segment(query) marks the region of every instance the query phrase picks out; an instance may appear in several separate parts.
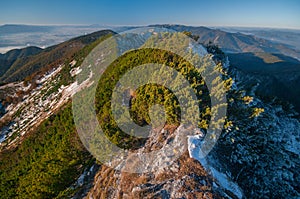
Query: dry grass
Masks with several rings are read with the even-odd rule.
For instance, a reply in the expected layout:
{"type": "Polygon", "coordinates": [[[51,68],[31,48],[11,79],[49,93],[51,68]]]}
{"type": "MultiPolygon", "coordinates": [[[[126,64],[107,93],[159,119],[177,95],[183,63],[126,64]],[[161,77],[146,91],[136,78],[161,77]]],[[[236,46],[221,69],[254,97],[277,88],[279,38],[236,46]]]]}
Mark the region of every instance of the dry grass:
{"type": "Polygon", "coordinates": [[[262,59],[263,59],[264,62],[269,64],[272,63],[282,62],[284,60],[282,60],[276,56],[273,55],[268,53],[263,53],[257,52],[259,53],[255,53],[256,56],[262,59]]]}

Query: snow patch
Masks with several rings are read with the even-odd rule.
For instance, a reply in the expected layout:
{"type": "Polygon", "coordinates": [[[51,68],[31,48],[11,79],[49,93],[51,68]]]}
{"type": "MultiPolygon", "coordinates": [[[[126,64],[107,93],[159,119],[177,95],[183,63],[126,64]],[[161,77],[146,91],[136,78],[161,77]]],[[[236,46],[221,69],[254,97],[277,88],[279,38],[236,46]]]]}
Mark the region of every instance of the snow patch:
{"type": "Polygon", "coordinates": [[[203,158],[199,158],[201,157],[201,147],[203,143],[203,136],[201,135],[194,135],[192,136],[188,136],[188,146],[189,156],[194,159],[198,160],[208,173],[212,175],[215,180],[215,183],[223,189],[227,190],[233,194],[238,198],[243,198],[243,193],[241,188],[235,183],[231,181],[229,177],[225,174],[219,171],[212,166],[213,165],[207,158],[207,157],[203,158]]]}
{"type": "Polygon", "coordinates": [[[79,67],[75,67],[77,68],[73,68],[70,72],[71,76],[73,77],[77,75],[81,72],[82,72],[82,69],[79,67]]]}

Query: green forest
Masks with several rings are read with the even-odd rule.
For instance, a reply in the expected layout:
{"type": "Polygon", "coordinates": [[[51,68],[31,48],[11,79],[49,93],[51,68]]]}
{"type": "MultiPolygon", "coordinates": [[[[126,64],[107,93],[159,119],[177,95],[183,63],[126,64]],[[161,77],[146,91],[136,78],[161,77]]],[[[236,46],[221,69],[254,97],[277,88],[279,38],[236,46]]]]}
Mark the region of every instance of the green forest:
{"type": "Polygon", "coordinates": [[[67,189],[76,179],[83,170],[85,166],[94,162],[92,158],[82,145],[76,131],[72,115],[72,110],[70,104],[64,108],[57,114],[52,116],[41,124],[37,130],[26,138],[16,149],[12,150],[2,151],[0,158],[0,192],[1,198],[49,198],[62,197],[72,191],[67,189]]]}
{"type": "MultiPolygon", "coordinates": [[[[166,66],[171,66],[186,78],[189,82],[197,96],[200,113],[201,122],[199,122],[199,127],[203,129],[207,129],[210,116],[210,100],[208,90],[201,76],[200,72],[195,69],[191,64],[179,56],[167,51],[152,49],[143,49],[141,50],[131,51],[120,57],[110,65],[102,76],[98,84],[95,101],[96,103],[96,110],[99,122],[106,135],[111,139],[111,141],[121,147],[129,148],[136,147],[135,144],[142,144],[141,140],[134,137],[130,136],[121,130],[114,121],[111,110],[111,98],[113,90],[120,78],[129,70],[137,66],[149,63],[157,63],[166,66]]],[[[147,84],[131,92],[131,101],[130,112],[132,120],[141,126],[150,124],[149,112],[149,108],[155,104],[159,104],[165,107],[167,119],[166,125],[173,125],[178,126],[180,123],[181,113],[178,101],[173,93],[164,86],[155,84],[147,84]]],[[[183,82],[176,82],[176,76],[173,83],[176,85],[180,86],[183,82]]],[[[153,76],[163,73],[158,72],[158,74],[150,74],[153,76]]],[[[192,114],[190,117],[194,117],[192,114]]]]}

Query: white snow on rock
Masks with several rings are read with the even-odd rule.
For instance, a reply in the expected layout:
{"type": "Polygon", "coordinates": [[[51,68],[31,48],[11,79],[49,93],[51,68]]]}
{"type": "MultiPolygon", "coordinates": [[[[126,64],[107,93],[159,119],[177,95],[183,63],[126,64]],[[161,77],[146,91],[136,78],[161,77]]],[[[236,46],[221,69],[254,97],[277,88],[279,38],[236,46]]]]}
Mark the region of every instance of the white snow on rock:
{"type": "Polygon", "coordinates": [[[70,72],[70,73],[72,77],[78,75],[81,71],[82,73],[82,69],[79,67],[75,67],[77,68],[73,68],[70,72]]]}
{"type": "Polygon", "coordinates": [[[203,145],[203,139],[202,135],[195,135],[191,136],[188,136],[188,146],[189,156],[194,159],[198,160],[208,173],[212,175],[212,176],[215,180],[215,182],[219,187],[228,191],[235,195],[238,198],[243,198],[243,193],[241,188],[235,183],[231,181],[229,177],[225,174],[219,171],[212,166],[214,165],[210,163],[212,162],[206,158],[208,157],[202,158],[200,158],[201,148],[202,143],[203,145]]]}
{"type": "MultiPolygon", "coordinates": [[[[39,84],[39,87],[34,88],[27,94],[23,96],[22,100],[16,104],[11,104],[6,108],[6,112],[0,119],[3,120],[7,119],[11,120],[11,123],[1,129],[0,134],[0,147],[3,145],[4,141],[9,139],[13,134],[17,135],[14,140],[10,140],[7,146],[9,146],[16,141],[23,138],[22,136],[36,126],[38,126],[41,122],[47,118],[69,100],[74,94],[82,89],[91,85],[90,78],[93,74],[90,74],[90,77],[79,85],[78,85],[76,81],[68,85],[62,86],[58,89],[51,90],[58,82],[59,77],[59,73],[63,67],[63,65],[59,65],[58,67],[52,70],[47,72],[43,75],[35,82],[39,84]]],[[[30,84],[26,87],[24,87],[24,82],[19,82],[17,83],[11,83],[0,87],[0,89],[4,89],[9,88],[13,89],[17,91],[21,90],[26,91],[30,88],[30,84]]],[[[82,70],[79,68],[74,69],[74,75],[79,74],[82,70]]],[[[76,64],[76,60],[69,64],[73,65],[76,64]]]]}
{"type": "Polygon", "coordinates": [[[195,53],[199,55],[201,57],[202,57],[208,54],[207,50],[201,45],[200,44],[194,45],[191,43],[189,43],[189,45],[188,49],[192,49],[193,53],[195,53]]]}
{"type": "Polygon", "coordinates": [[[73,67],[76,65],[77,61],[76,60],[72,60],[74,61],[70,62],[70,66],[73,67]]]}

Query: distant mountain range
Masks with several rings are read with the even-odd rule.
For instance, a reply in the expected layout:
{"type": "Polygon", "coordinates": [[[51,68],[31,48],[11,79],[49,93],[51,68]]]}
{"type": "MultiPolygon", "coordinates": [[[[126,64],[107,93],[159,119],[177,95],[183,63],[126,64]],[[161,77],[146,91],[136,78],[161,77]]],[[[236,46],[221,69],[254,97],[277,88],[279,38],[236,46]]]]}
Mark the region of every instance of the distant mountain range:
{"type": "Polygon", "coordinates": [[[286,44],[295,49],[300,50],[300,30],[298,29],[288,29],[268,28],[252,28],[224,27],[218,27],[219,29],[224,31],[227,32],[237,33],[238,32],[249,35],[249,34],[254,35],[257,37],[269,40],[273,42],[276,42],[286,44]]]}
{"type": "MultiPolygon", "coordinates": [[[[270,96],[276,96],[281,99],[286,100],[294,104],[300,113],[300,100],[296,97],[300,95],[300,89],[298,88],[300,83],[300,63],[296,58],[300,59],[300,51],[287,44],[280,43],[258,37],[254,33],[250,35],[249,31],[256,32],[261,35],[271,30],[263,30],[223,28],[223,30],[215,29],[204,27],[197,27],[178,25],[152,25],[149,27],[158,27],[172,29],[179,31],[188,31],[200,38],[197,41],[206,45],[209,41],[217,45],[228,55],[231,65],[246,73],[254,74],[257,78],[255,81],[251,80],[253,84],[259,82],[258,92],[270,96]],[[247,34],[240,33],[238,30],[246,32],[247,34]]],[[[93,33],[63,42],[54,46],[43,49],[36,47],[29,47],[18,50],[12,50],[4,54],[0,54],[0,82],[5,83],[19,81],[41,69],[45,70],[55,65],[60,64],[67,58],[84,47],[85,45],[90,43],[100,36],[98,32],[93,33]]],[[[9,35],[18,35],[22,34],[35,35],[40,35],[44,36],[55,35],[61,39],[65,39],[82,32],[87,32],[109,27],[99,25],[83,26],[39,26],[17,25],[5,25],[0,27],[0,47],[4,45],[9,40],[1,39],[9,35]],[[63,34],[64,32],[69,34],[63,34]]],[[[135,27],[112,27],[117,31],[124,31],[135,27]]],[[[291,31],[291,38],[297,39],[298,31],[291,31]]],[[[288,35],[287,30],[282,30],[285,38],[288,35]]],[[[273,30],[273,34],[267,38],[273,38],[275,34],[273,30]]],[[[277,36],[280,30],[277,30],[277,36]]]]}
{"type": "MultiPolygon", "coordinates": [[[[211,41],[220,46],[224,52],[230,53],[253,52],[259,52],[278,53],[300,59],[300,31],[295,30],[267,29],[243,28],[228,28],[224,27],[216,28],[198,27],[178,25],[151,25],[149,26],[162,27],[172,29],[179,31],[189,31],[199,36],[199,41],[204,43],[210,41],[211,41]]],[[[46,47],[61,43],[77,36],[86,34],[105,29],[110,29],[116,32],[121,32],[136,27],[124,26],[87,25],[65,25],[49,26],[17,25],[9,24],[7,25],[0,26],[0,54],[9,50],[9,49],[20,48],[28,46],[46,47]]]]}
{"type": "Polygon", "coordinates": [[[218,29],[213,29],[205,27],[197,27],[177,25],[154,25],[155,27],[159,27],[173,29],[177,31],[188,31],[195,35],[200,36],[198,41],[202,43],[206,43],[210,41],[219,46],[224,52],[229,53],[255,52],[280,53],[300,60],[300,51],[293,48],[286,44],[275,42],[255,36],[256,35],[243,34],[239,32],[234,33],[230,32],[226,32],[218,29]]]}

